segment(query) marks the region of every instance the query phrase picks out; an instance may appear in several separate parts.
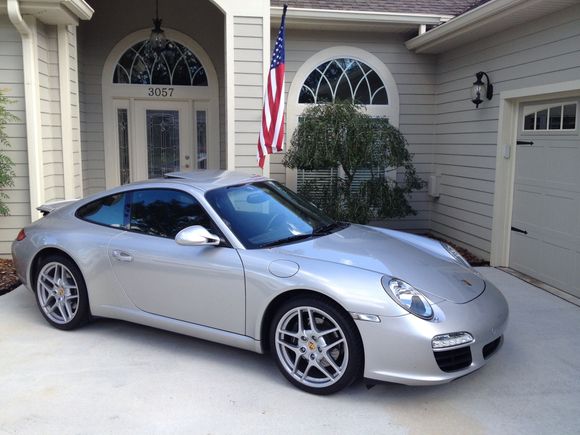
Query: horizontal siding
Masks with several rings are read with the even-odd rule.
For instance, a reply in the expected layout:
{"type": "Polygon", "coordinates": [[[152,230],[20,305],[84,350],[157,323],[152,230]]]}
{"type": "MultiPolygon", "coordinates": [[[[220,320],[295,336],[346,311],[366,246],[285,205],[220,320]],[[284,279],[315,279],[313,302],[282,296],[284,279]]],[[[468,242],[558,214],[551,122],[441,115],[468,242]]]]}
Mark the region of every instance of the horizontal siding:
{"type": "Polygon", "coordinates": [[[436,93],[436,115],[435,119],[437,143],[434,158],[435,171],[441,175],[441,197],[433,206],[432,228],[435,233],[467,247],[488,260],[491,246],[491,223],[493,212],[493,201],[499,108],[499,94],[507,90],[577,79],[580,75],[580,6],[575,6],[522,26],[518,26],[472,44],[461,47],[444,54],[438,58],[436,93]],[[485,101],[477,110],[470,100],[470,91],[475,72],[481,70],[488,73],[494,86],[495,97],[490,101],[485,101]]]}
{"type": "Polygon", "coordinates": [[[10,216],[0,216],[0,256],[5,257],[10,255],[10,246],[20,228],[30,223],[30,203],[28,177],[28,159],[25,120],[24,86],[21,39],[19,34],[5,16],[0,16],[0,78],[0,88],[12,101],[8,108],[19,119],[6,126],[6,130],[10,147],[1,151],[11,158],[15,164],[15,173],[14,186],[3,191],[9,196],[5,202],[10,210],[10,216]]]}
{"type": "Polygon", "coordinates": [[[256,159],[258,134],[260,130],[262,104],[263,82],[263,19],[259,17],[234,17],[234,80],[235,92],[234,105],[236,115],[234,124],[235,134],[235,166],[237,170],[253,173],[259,170],[256,159]]]}
{"type": "MultiPolygon", "coordinates": [[[[398,88],[400,99],[399,114],[399,127],[409,142],[409,149],[414,155],[414,163],[420,177],[427,180],[432,171],[434,138],[434,126],[435,58],[428,55],[417,55],[408,51],[404,44],[405,40],[404,36],[393,34],[353,32],[344,33],[325,31],[309,31],[288,29],[286,37],[286,91],[288,92],[298,70],[309,58],[322,50],[337,46],[350,46],[362,49],[376,56],[383,62],[393,75],[398,88]]],[[[387,226],[419,232],[429,231],[430,224],[431,199],[423,192],[417,192],[410,197],[410,201],[417,214],[400,220],[386,222],[387,226]]],[[[283,155],[273,155],[271,159],[270,173],[273,178],[281,182],[286,182],[286,171],[282,164],[283,155]]],[[[286,137],[286,148],[292,138],[286,137]]],[[[287,104],[295,104],[298,102],[287,101],[287,104]]],[[[272,33],[272,45],[276,34],[272,33]]]]}
{"type": "Polygon", "coordinates": [[[64,199],[64,171],[62,151],[62,130],[61,126],[58,51],[57,30],[56,26],[49,26],[39,22],[37,28],[38,62],[40,94],[41,128],[43,155],[44,196],[45,202],[49,202],[64,199]]]}
{"type": "Polygon", "coordinates": [[[76,26],[68,26],[67,30],[68,36],[70,63],[69,67],[70,87],[71,118],[72,124],[72,139],[74,186],[75,197],[79,198],[83,196],[82,185],[82,160],[81,151],[80,128],[79,78],[78,67],[77,40],[77,30],[76,26]]]}

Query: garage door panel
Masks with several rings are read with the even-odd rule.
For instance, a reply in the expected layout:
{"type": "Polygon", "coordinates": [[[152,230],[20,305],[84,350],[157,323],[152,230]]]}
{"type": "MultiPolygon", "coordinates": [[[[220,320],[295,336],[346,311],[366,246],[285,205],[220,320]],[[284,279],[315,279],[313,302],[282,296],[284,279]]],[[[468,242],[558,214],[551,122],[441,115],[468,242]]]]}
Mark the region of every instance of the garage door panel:
{"type": "Polygon", "coordinates": [[[577,229],[579,216],[578,211],[578,200],[574,198],[557,195],[546,194],[543,198],[543,213],[545,216],[544,220],[546,229],[563,234],[566,237],[575,234],[577,229]]]}
{"type": "Polygon", "coordinates": [[[580,163],[580,150],[571,148],[560,148],[556,149],[552,148],[549,154],[546,181],[550,183],[553,187],[557,187],[559,185],[563,188],[567,188],[573,190],[578,191],[580,180],[579,161],[580,163]]]}
{"type": "Polygon", "coordinates": [[[524,273],[532,275],[534,271],[539,269],[540,265],[540,257],[534,254],[536,252],[541,249],[541,241],[536,238],[518,233],[512,233],[512,239],[510,255],[510,265],[511,267],[524,273]]]}
{"type": "Polygon", "coordinates": [[[574,252],[564,247],[544,242],[542,245],[542,254],[543,260],[539,270],[543,272],[543,280],[552,285],[558,288],[568,288],[573,283],[574,261],[574,252]],[[560,259],[557,261],[551,261],[555,258],[560,259]]]}
{"type": "Polygon", "coordinates": [[[541,209],[539,205],[542,201],[542,192],[536,191],[532,191],[527,187],[518,189],[517,190],[514,195],[513,218],[513,225],[519,228],[523,226],[526,227],[532,225],[540,226],[542,223],[542,213],[538,213],[541,209]]]}
{"type": "Polygon", "coordinates": [[[559,105],[575,104],[579,106],[580,100],[573,101],[537,103],[521,107],[518,140],[534,143],[530,145],[518,144],[516,152],[513,205],[512,214],[512,228],[510,246],[510,267],[563,290],[580,297],[580,142],[579,129],[565,131],[563,123],[557,124],[560,128],[549,130],[543,122],[537,123],[538,113],[559,105]],[[524,117],[529,121],[524,131],[524,117]],[[534,122],[530,122],[535,115],[534,122]]]}
{"type": "Polygon", "coordinates": [[[524,184],[528,182],[536,180],[544,174],[545,162],[545,153],[543,147],[525,146],[519,146],[517,150],[516,173],[517,181],[524,184]]]}

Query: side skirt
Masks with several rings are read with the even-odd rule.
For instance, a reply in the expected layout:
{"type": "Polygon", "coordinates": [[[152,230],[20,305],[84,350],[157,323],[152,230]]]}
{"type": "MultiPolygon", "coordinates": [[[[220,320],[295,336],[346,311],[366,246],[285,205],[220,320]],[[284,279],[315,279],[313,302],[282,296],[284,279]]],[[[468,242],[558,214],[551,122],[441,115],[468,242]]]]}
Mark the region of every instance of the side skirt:
{"type": "Polygon", "coordinates": [[[93,315],[99,317],[103,317],[123,320],[173,332],[242,349],[258,353],[263,353],[261,342],[250,337],[196,324],[148,313],[140,310],[104,305],[94,310],[93,315]]]}

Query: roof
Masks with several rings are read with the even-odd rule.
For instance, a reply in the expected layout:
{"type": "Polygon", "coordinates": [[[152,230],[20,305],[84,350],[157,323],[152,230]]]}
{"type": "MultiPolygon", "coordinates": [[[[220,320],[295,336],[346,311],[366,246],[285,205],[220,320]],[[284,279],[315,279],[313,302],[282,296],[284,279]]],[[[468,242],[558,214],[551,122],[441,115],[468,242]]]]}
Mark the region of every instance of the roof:
{"type": "Polygon", "coordinates": [[[271,0],[271,6],[282,6],[286,3],[290,8],[347,11],[376,12],[426,14],[435,14],[456,16],[461,14],[488,1],[489,0],[416,0],[412,1],[406,0],[271,0]]]}
{"type": "Polygon", "coordinates": [[[196,170],[188,172],[176,172],[165,174],[165,179],[177,179],[186,181],[191,185],[202,191],[206,191],[217,188],[222,187],[253,182],[266,180],[267,178],[257,174],[254,175],[246,173],[222,170],[196,170]]]}

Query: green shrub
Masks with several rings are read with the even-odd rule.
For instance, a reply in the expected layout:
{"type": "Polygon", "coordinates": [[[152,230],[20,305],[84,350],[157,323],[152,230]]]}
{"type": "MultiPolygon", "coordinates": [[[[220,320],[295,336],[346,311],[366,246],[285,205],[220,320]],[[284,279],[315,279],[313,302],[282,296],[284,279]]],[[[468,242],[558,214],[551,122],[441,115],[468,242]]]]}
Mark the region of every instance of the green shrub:
{"type": "Polygon", "coordinates": [[[412,191],[422,188],[424,184],[417,175],[404,136],[384,118],[375,118],[364,113],[360,107],[348,101],[310,106],[303,113],[283,162],[286,167],[307,170],[317,170],[336,168],[338,175],[331,180],[315,177],[299,187],[299,192],[335,219],[361,223],[374,219],[401,217],[416,213],[409,204],[407,197],[412,191]]]}
{"type": "Polygon", "coordinates": [[[14,164],[10,158],[4,153],[5,149],[10,146],[5,128],[8,123],[18,119],[6,109],[10,101],[4,94],[2,90],[0,90],[0,215],[9,215],[9,209],[5,202],[8,196],[3,190],[14,185],[13,179],[15,175],[14,168],[14,164]]]}

